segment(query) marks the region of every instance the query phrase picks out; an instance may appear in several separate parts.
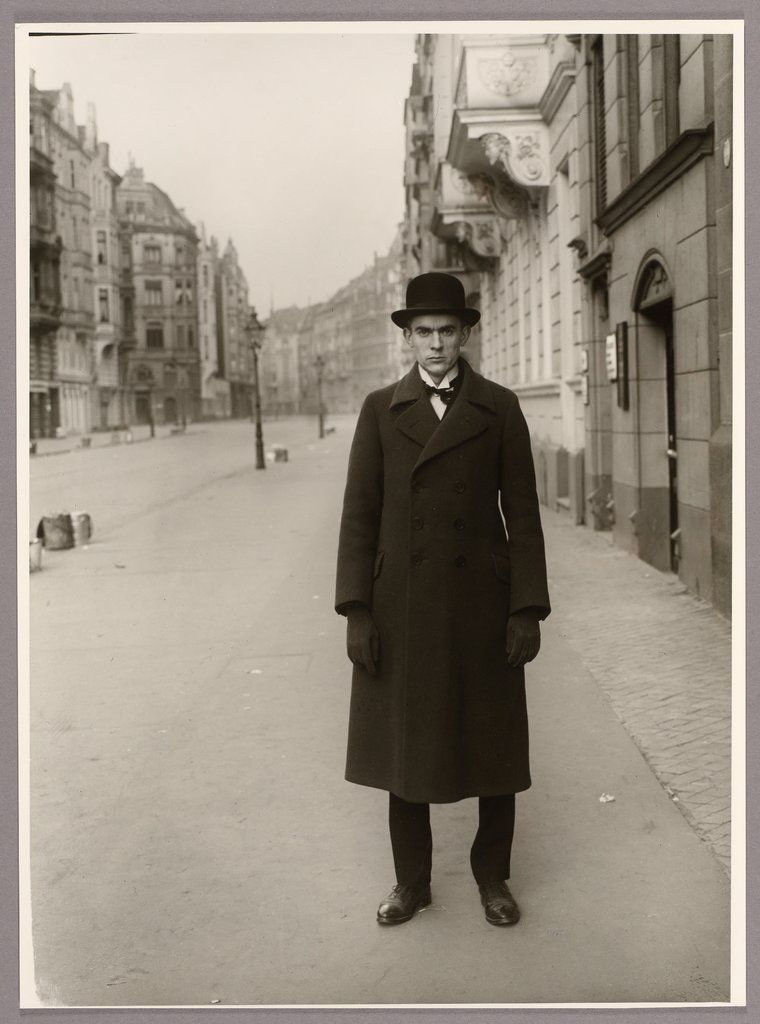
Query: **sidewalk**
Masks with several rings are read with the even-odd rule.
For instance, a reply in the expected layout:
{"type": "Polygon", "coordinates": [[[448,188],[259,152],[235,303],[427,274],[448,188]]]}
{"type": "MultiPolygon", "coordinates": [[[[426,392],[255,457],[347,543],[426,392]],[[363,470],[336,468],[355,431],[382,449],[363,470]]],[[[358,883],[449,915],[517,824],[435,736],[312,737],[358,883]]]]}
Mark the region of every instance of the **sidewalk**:
{"type": "Polygon", "coordinates": [[[706,603],[690,595],[676,576],[662,573],[612,544],[611,535],[574,526],[566,516],[542,508],[553,604],[561,610],[550,619],[583,661],[670,796],[700,836],[705,839],[727,872],[730,866],[731,778],[731,626],[706,603]]]}
{"type": "MultiPolygon", "coordinates": [[[[55,455],[90,448],[100,448],[123,444],[138,443],[151,440],[149,425],[133,425],[126,429],[103,430],[77,435],[73,434],[58,438],[39,438],[34,441],[35,450],[31,457],[55,455]]],[[[207,424],[201,423],[188,424],[185,429],[177,425],[155,425],[155,440],[177,436],[203,428],[207,424]]]]}

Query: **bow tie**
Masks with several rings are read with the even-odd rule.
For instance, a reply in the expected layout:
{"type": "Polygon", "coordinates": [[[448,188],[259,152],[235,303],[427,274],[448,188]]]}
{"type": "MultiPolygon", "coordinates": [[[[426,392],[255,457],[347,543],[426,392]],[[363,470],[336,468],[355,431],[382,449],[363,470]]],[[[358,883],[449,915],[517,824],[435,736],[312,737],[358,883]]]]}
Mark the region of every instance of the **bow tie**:
{"type": "Polygon", "coordinates": [[[454,399],[455,393],[455,389],[453,385],[446,388],[438,388],[423,381],[426,390],[430,395],[434,395],[440,398],[442,402],[447,405],[451,403],[454,399]]]}

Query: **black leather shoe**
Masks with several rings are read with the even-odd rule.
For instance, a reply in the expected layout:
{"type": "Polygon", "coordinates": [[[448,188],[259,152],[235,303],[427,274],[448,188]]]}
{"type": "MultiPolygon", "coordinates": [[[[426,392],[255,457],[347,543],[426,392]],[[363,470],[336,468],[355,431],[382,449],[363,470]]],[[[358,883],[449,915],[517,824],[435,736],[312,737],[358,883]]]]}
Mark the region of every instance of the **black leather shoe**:
{"type": "Polygon", "coordinates": [[[379,905],[377,913],[377,920],[379,924],[392,925],[403,923],[411,919],[416,912],[432,903],[430,885],[421,888],[397,884],[379,905]]]}
{"type": "Polygon", "coordinates": [[[485,909],[486,920],[491,924],[498,926],[514,925],[520,920],[520,910],[506,883],[502,881],[485,883],[479,886],[481,903],[485,909]]]}

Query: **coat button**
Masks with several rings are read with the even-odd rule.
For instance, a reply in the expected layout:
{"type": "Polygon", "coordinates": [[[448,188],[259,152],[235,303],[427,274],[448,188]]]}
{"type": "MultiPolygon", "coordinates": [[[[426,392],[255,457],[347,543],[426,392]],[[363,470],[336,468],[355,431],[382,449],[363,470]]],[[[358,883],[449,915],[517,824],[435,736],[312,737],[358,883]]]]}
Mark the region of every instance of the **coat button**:
{"type": "Polygon", "coordinates": [[[424,490],[424,485],[418,481],[413,484],[413,492],[419,494],[424,490]]]}
{"type": "Polygon", "coordinates": [[[411,525],[414,530],[422,530],[424,523],[423,519],[419,516],[414,516],[411,520],[411,525]]]}
{"type": "Polygon", "coordinates": [[[458,555],[455,559],[455,565],[460,568],[466,566],[466,558],[462,555],[458,555]]]}
{"type": "Polygon", "coordinates": [[[411,561],[413,565],[420,565],[423,560],[423,556],[420,552],[416,551],[411,554],[411,561]]]}
{"type": "Polygon", "coordinates": [[[460,531],[465,528],[465,522],[462,518],[457,518],[454,522],[454,528],[460,531]]]}
{"type": "Polygon", "coordinates": [[[453,488],[456,493],[463,493],[465,490],[465,483],[459,480],[454,483],[453,488]]]}

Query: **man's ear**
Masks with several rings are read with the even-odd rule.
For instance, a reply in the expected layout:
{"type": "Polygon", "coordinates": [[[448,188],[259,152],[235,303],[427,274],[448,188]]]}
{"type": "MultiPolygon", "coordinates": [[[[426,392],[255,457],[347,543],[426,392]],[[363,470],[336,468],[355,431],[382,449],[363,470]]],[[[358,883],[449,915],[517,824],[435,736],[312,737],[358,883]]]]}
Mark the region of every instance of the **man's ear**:
{"type": "Polygon", "coordinates": [[[466,344],[467,341],[470,335],[471,327],[468,325],[463,325],[462,330],[463,336],[462,345],[466,344]]]}
{"type": "Polygon", "coordinates": [[[403,335],[407,343],[411,343],[411,336],[412,338],[411,332],[409,328],[405,327],[403,330],[403,335]]]}

